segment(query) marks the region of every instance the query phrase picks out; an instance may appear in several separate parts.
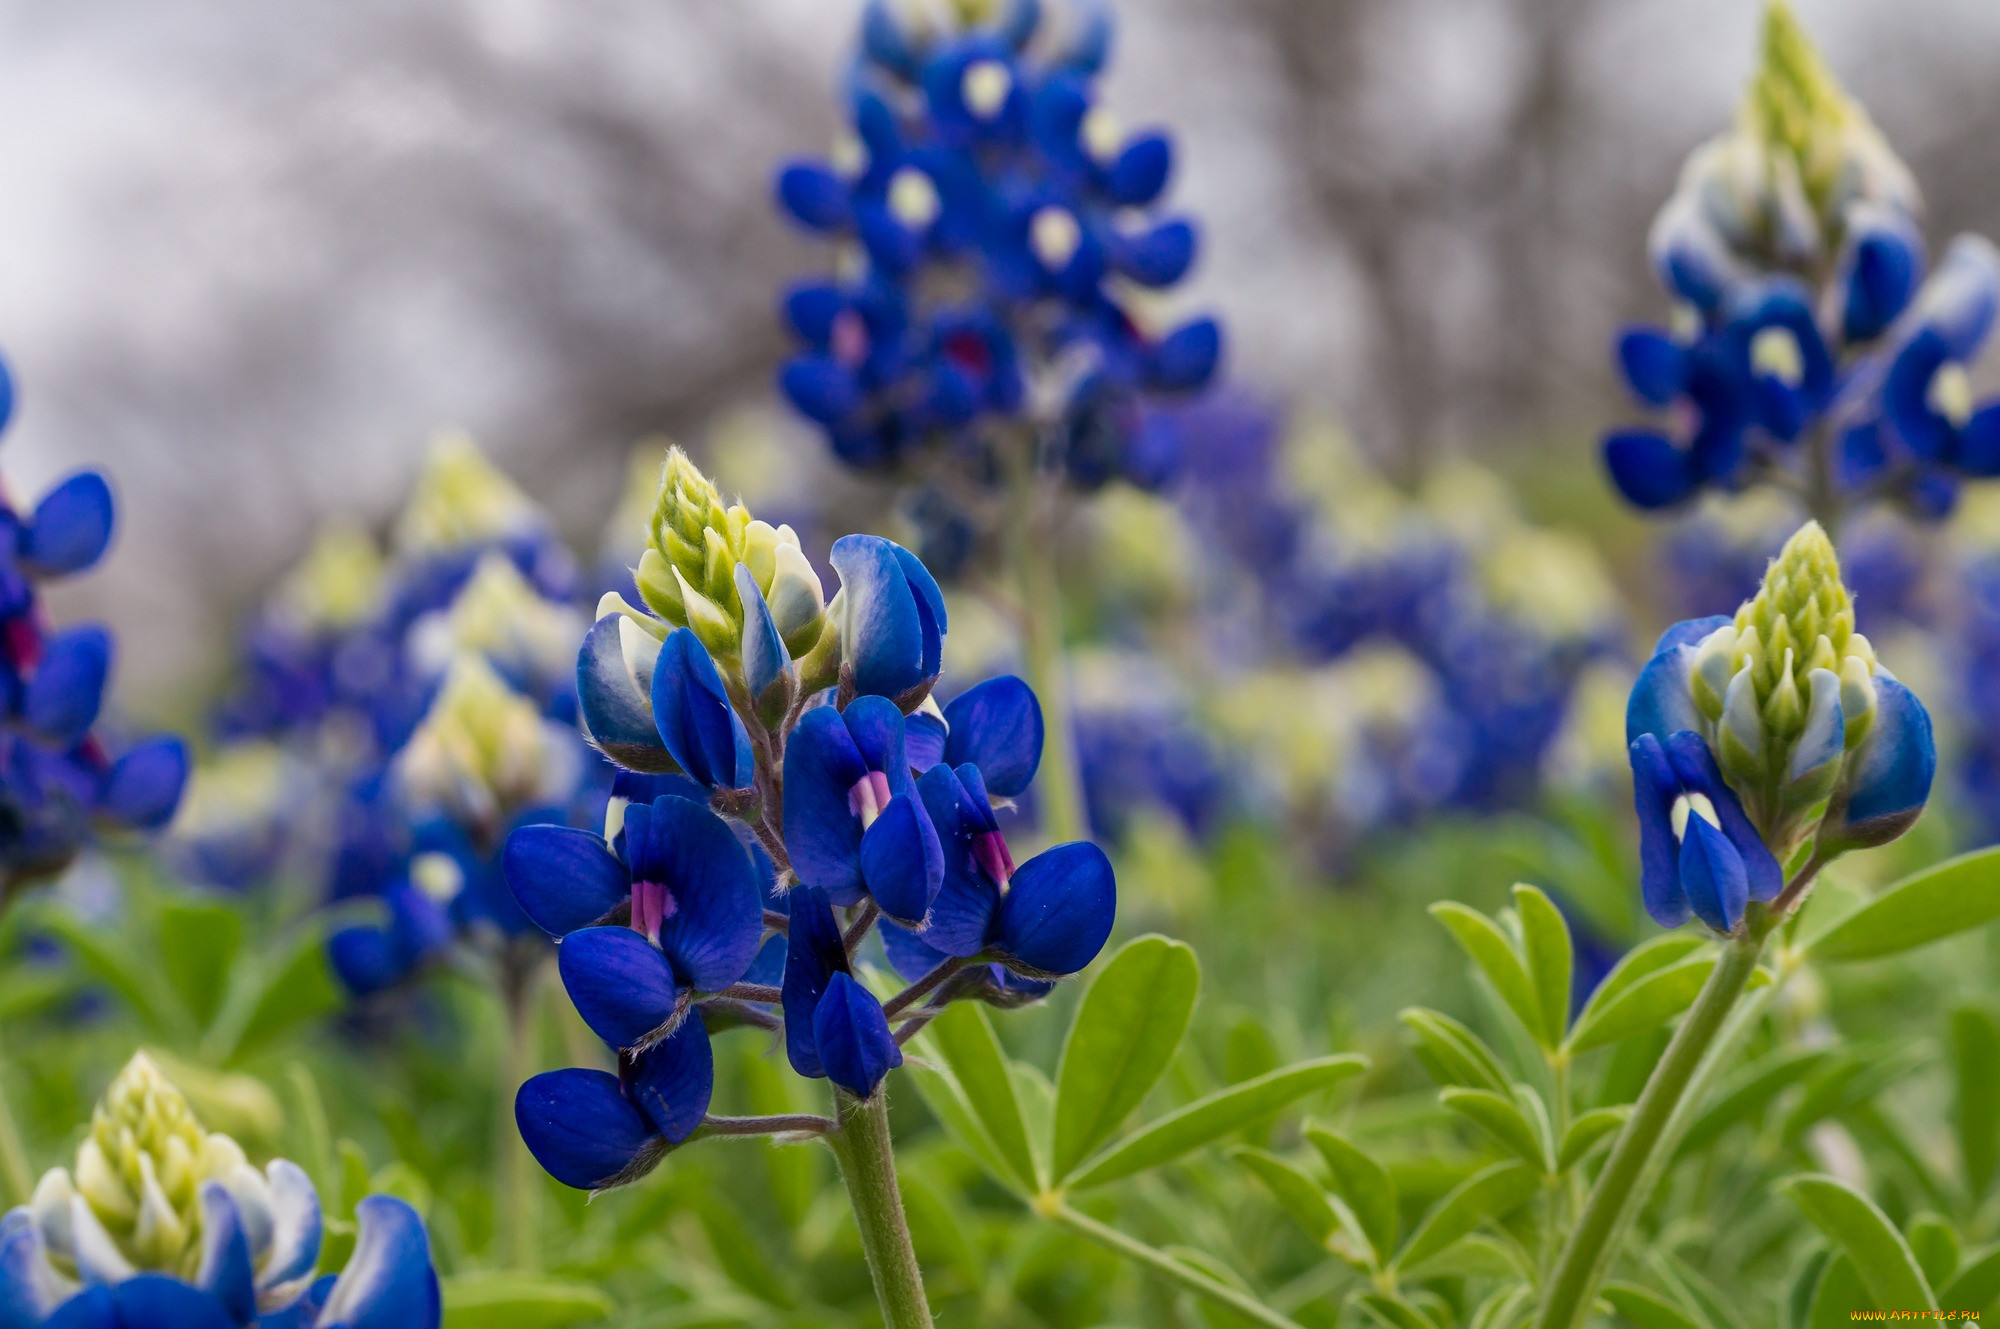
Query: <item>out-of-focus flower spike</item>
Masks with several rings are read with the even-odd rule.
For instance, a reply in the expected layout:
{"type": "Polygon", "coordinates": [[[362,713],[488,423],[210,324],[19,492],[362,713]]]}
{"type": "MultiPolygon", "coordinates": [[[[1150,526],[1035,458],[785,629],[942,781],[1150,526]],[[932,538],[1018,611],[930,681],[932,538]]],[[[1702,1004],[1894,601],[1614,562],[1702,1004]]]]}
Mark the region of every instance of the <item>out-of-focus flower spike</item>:
{"type": "Polygon", "coordinates": [[[117,758],[105,775],[100,793],[100,804],[105,814],[121,825],[138,830],[160,830],[171,821],[179,805],[188,780],[190,763],[187,746],[178,738],[164,736],[142,741],[117,758]]]}
{"type": "Polygon", "coordinates": [[[22,719],[39,738],[53,746],[66,747],[81,739],[97,719],[111,664],[112,642],[108,632],[92,624],[65,629],[49,638],[41,660],[27,684],[22,697],[22,719]]]}

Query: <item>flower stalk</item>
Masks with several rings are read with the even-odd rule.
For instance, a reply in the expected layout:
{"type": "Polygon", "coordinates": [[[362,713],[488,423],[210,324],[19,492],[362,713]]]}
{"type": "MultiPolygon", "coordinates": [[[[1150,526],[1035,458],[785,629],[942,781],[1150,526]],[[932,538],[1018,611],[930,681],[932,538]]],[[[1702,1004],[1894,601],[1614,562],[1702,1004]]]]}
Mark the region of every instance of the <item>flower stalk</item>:
{"type": "Polygon", "coordinates": [[[931,1329],[933,1323],[902,1202],[894,1162],[885,1091],[879,1090],[863,1101],[837,1091],[838,1127],[824,1135],[835,1156],[852,1205],[886,1329],[931,1329]]]}
{"type": "Polygon", "coordinates": [[[1042,705],[1046,725],[1038,794],[1049,839],[1059,843],[1086,838],[1088,826],[1063,645],[1063,607],[1056,561],[1058,503],[1044,491],[1035,454],[1037,450],[1032,439],[1021,440],[1016,463],[1009,476],[1011,556],[1018,598],[1025,675],[1042,705]]]}

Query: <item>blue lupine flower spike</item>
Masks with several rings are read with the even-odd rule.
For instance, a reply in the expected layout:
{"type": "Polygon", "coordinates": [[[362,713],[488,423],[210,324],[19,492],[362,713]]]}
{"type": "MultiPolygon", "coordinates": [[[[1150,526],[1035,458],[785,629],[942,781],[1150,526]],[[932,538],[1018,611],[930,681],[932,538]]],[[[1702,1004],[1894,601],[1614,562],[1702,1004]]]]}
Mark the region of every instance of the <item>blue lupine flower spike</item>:
{"type": "Polygon", "coordinates": [[[803,885],[789,892],[790,922],[782,994],[788,1057],[795,1071],[811,1078],[825,1077],[856,1097],[868,1098],[890,1070],[902,1064],[901,1050],[893,1038],[879,1001],[852,977],[845,945],[825,891],[803,885]]]}

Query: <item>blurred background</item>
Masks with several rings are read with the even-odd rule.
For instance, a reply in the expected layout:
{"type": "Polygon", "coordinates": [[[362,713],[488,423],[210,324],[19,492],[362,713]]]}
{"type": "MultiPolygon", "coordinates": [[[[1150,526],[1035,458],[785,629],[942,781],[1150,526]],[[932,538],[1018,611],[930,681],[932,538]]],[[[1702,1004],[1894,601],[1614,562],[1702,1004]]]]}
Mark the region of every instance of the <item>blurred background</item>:
{"type": "MultiPolygon", "coordinates": [[[[623,481],[629,445],[656,430],[700,440],[701,424],[731,405],[771,403],[770,368],[785,348],[772,293],[817,259],[770,207],[771,169],[786,155],[822,153],[836,128],[835,51],[850,43],[858,3],[792,0],[723,5],[684,0],[355,0],[275,6],[242,0],[85,0],[1,10],[0,336],[23,388],[5,470],[24,495],[82,463],[107,466],[124,494],[120,543],[102,571],[59,594],[58,616],[106,616],[120,625],[120,699],[142,715],[177,712],[224,669],[236,618],[329,514],[386,522],[439,427],[464,426],[590,549],[623,481]]],[[[1594,456],[1594,432],[1622,409],[1605,348],[1619,321],[1661,310],[1642,252],[1646,227],[1687,151],[1731,116],[1757,48],[1752,0],[1154,0],[1124,5],[1106,99],[1128,125],[1171,120],[1183,146],[1174,203],[1204,219],[1204,256],[1184,300],[1226,318],[1232,378],[1337,417],[1393,478],[1443,454],[1526,460],[1611,511],[1594,456]]],[[[2000,8],[1967,0],[1806,0],[1798,14],[1927,188],[1931,235],[2000,230],[2000,8]]],[[[798,464],[832,470],[821,442],[799,427],[798,464]]]]}

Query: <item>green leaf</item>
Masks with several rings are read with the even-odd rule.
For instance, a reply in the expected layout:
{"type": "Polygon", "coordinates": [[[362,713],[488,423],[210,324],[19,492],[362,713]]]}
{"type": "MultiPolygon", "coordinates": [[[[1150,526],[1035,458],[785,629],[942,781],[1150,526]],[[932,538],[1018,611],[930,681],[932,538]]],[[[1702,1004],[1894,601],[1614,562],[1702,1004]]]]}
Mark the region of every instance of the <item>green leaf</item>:
{"type": "Polygon", "coordinates": [[[1880,958],[1910,950],[2000,918],[2000,845],[1962,855],[1912,875],[1840,919],[1806,943],[1804,948],[1812,959],[1823,962],[1850,961],[1880,958]]]}
{"type": "Polygon", "coordinates": [[[1097,974],[1085,995],[1064,1044],[1059,1067],[1052,1164],[1053,1179],[1058,1184],[1086,1157],[1106,1141],[1153,1088],[1170,1063],[1188,1026],[1199,985],[1199,966],[1191,947],[1151,934],[1126,943],[1097,974]]]}
{"type": "Polygon", "coordinates": [[[1661,1026],[1691,1006],[1714,967],[1717,957],[1712,948],[1645,975],[1605,1003],[1592,1002],[1570,1033],[1569,1046],[1574,1053],[1616,1043],[1661,1026]]]}
{"type": "Polygon", "coordinates": [[[1646,977],[1683,960],[1708,944],[1698,934],[1683,931],[1658,935],[1635,947],[1620,960],[1592,993],[1579,1017],[1579,1023],[1646,977]]]}
{"type": "Polygon", "coordinates": [[[162,969],[198,1027],[206,1028],[219,1012],[242,941],[244,927],[241,917],[219,902],[171,901],[163,906],[159,920],[162,969]]]}
{"type": "Polygon", "coordinates": [[[1960,1243],[1956,1230],[1945,1220],[1936,1214],[1924,1213],[1913,1217],[1906,1225],[1905,1238],[1928,1284],[1934,1288],[1947,1284],[1956,1272],[1960,1259],[1960,1243]]]}
{"type": "Polygon", "coordinates": [[[602,1322],[618,1309],[610,1297],[592,1284],[532,1274],[487,1272],[457,1275],[443,1280],[444,1329],[559,1329],[563,1326],[602,1322]]]}
{"type": "Polygon", "coordinates": [[[1429,912],[1449,930],[1470,959],[1484,973],[1504,1001],[1528,1030],[1540,1037],[1543,1029],[1542,1007],[1526,963],[1502,927],[1486,915],[1454,901],[1442,901],[1429,906],[1429,912]]]}
{"type": "Polygon", "coordinates": [[[1550,1170],[1549,1146],[1524,1111],[1512,1098],[1484,1090],[1454,1088],[1442,1090],[1440,1100],[1445,1107],[1465,1117],[1522,1159],[1542,1171],[1550,1170]]]}
{"type": "Polygon", "coordinates": [[[1856,1311],[1884,1309],[1869,1296],[1852,1260],[1843,1254],[1826,1265],[1815,1290],[1807,1324],[1809,1329],[1849,1329],[1856,1311]]]}
{"type": "Polygon", "coordinates": [[[1600,1295],[1621,1316],[1639,1329],[1708,1329],[1705,1325],[1657,1294],[1636,1285],[1611,1282],[1602,1288],[1600,1295]]]}
{"type": "Polygon", "coordinates": [[[230,1008],[244,1012],[232,1034],[221,1026],[233,1023],[226,1016],[216,1030],[226,1046],[219,1051],[218,1060],[233,1063],[278,1043],[297,1030],[338,1008],[345,998],[328,961],[323,931],[314,925],[293,940],[291,949],[267,968],[261,983],[250,989],[242,1006],[230,1008]]]}
{"type": "Polygon", "coordinates": [[[1437,1325],[1427,1316],[1402,1298],[1391,1293],[1372,1291],[1358,1294],[1353,1299],[1353,1304],[1367,1311],[1371,1318],[1388,1329],[1437,1329],[1437,1325]]]}
{"type": "Polygon", "coordinates": [[[1536,1029],[1544,1047],[1552,1050],[1560,1046],[1566,1033],[1570,1011],[1573,953],[1571,937],[1565,917],[1545,893],[1532,885],[1516,884],[1512,890],[1522,928],[1524,948],[1539,1007],[1541,1024],[1529,1026],[1536,1029]]]}
{"type": "Polygon", "coordinates": [[[1033,1155],[1007,1063],[981,1002],[955,1002],[933,1021],[922,1035],[949,1066],[971,1107],[1015,1180],[1031,1194],[1040,1191],[1033,1155]]]}
{"type": "Polygon", "coordinates": [[[158,1032],[168,1028],[170,994],[162,990],[154,976],[156,968],[140,962],[65,908],[53,905],[33,911],[38,925],[57,936],[82,969],[111,989],[150,1030],[158,1032]]]}
{"type": "Polygon", "coordinates": [[[1327,1164],[1333,1180],[1333,1188],[1355,1218],[1362,1235],[1375,1252],[1379,1264],[1387,1264],[1399,1235],[1398,1191],[1392,1176],[1382,1165],[1341,1136],[1322,1128],[1308,1128],[1305,1135],[1327,1164]]]}
{"type": "Polygon", "coordinates": [[[1831,1176],[1810,1174],[1790,1179],[1781,1185],[1810,1220],[1845,1252],[1872,1300],[1885,1308],[1935,1311],[1938,1305],[1909,1247],[1879,1208],[1864,1195],[1831,1176]]]}
{"type": "Polygon", "coordinates": [[[1984,1009],[1963,1006],[1952,1012],[1950,1032],[1952,1060],[1956,1084],[1956,1124],[1962,1161],[1973,1198],[1982,1197],[1991,1184],[2000,1161],[2000,1022],[1984,1009]]]}
{"type": "Polygon", "coordinates": [[[1264,1183],[1284,1210],[1303,1228],[1316,1244],[1323,1246],[1339,1225],[1339,1218],[1318,1183],[1290,1163],[1264,1150],[1240,1146],[1229,1155],[1264,1183]]]}
{"type": "Polygon", "coordinates": [[[1129,1135],[1094,1156],[1069,1186],[1076,1191],[1112,1182],[1167,1162],[1270,1115],[1299,1098],[1335,1085],[1365,1070],[1367,1059],[1356,1054],[1344,1054],[1299,1063],[1210,1094],[1129,1135]]]}
{"type": "Polygon", "coordinates": [[[1822,1066],[1828,1055],[1824,1048],[1782,1048],[1746,1068],[1722,1087],[1711,1104],[1698,1114],[1682,1138],[1675,1157],[1686,1157],[1709,1145],[1732,1125],[1757,1115],[1788,1088],[1811,1075],[1822,1066]]]}
{"type": "Polygon", "coordinates": [[[1492,1165],[1463,1182],[1432,1207],[1394,1259],[1394,1267],[1403,1270],[1414,1269],[1425,1260],[1439,1254],[1488,1218],[1501,1217],[1531,1200],[1541,1187],[1541,1171],[1527,1164],[1509,1161],[1492,1165]]]}
{"type": "Polygon", "coordinates": [[[1574,1118],[1565,1134],[1558,1151],[1557,1171],[1566,1171],[1580,1163],[1596,1144],[1619,1129],[1630,1114],[1630,1106],[1592,1109],[1574,1118]]]}
{"type": "Polygon", "coordinates": [[[1506,1092],[1510,1083],[1496,1057],[1470,1028],[1449,1016],[1426,1008],[1409,1008],[1400,1013],[1399,1018],[1415,1037],[1414,1054],[1434,1080],[1441,1084],[1506,1092]]]}
{"type": "Polygon", "coordinates": [[[952,1138],[999,1184],[1010,1188],[1017,1184],[1011,1169],[1004,1160],[955,1077],[944,1066],[912,1062],[906,1062],[905,1070],[926,1105],[952,1138]]]}
{"type": "Polygon", "coordinates": [[[1989,1247],[1974,1257],[1963,1260],[1955,1275],[1939,1292],[1940,1308],[1981,1311],[1989,1309],[2000,1299],[2000,1247],[1989,1247]]]}

